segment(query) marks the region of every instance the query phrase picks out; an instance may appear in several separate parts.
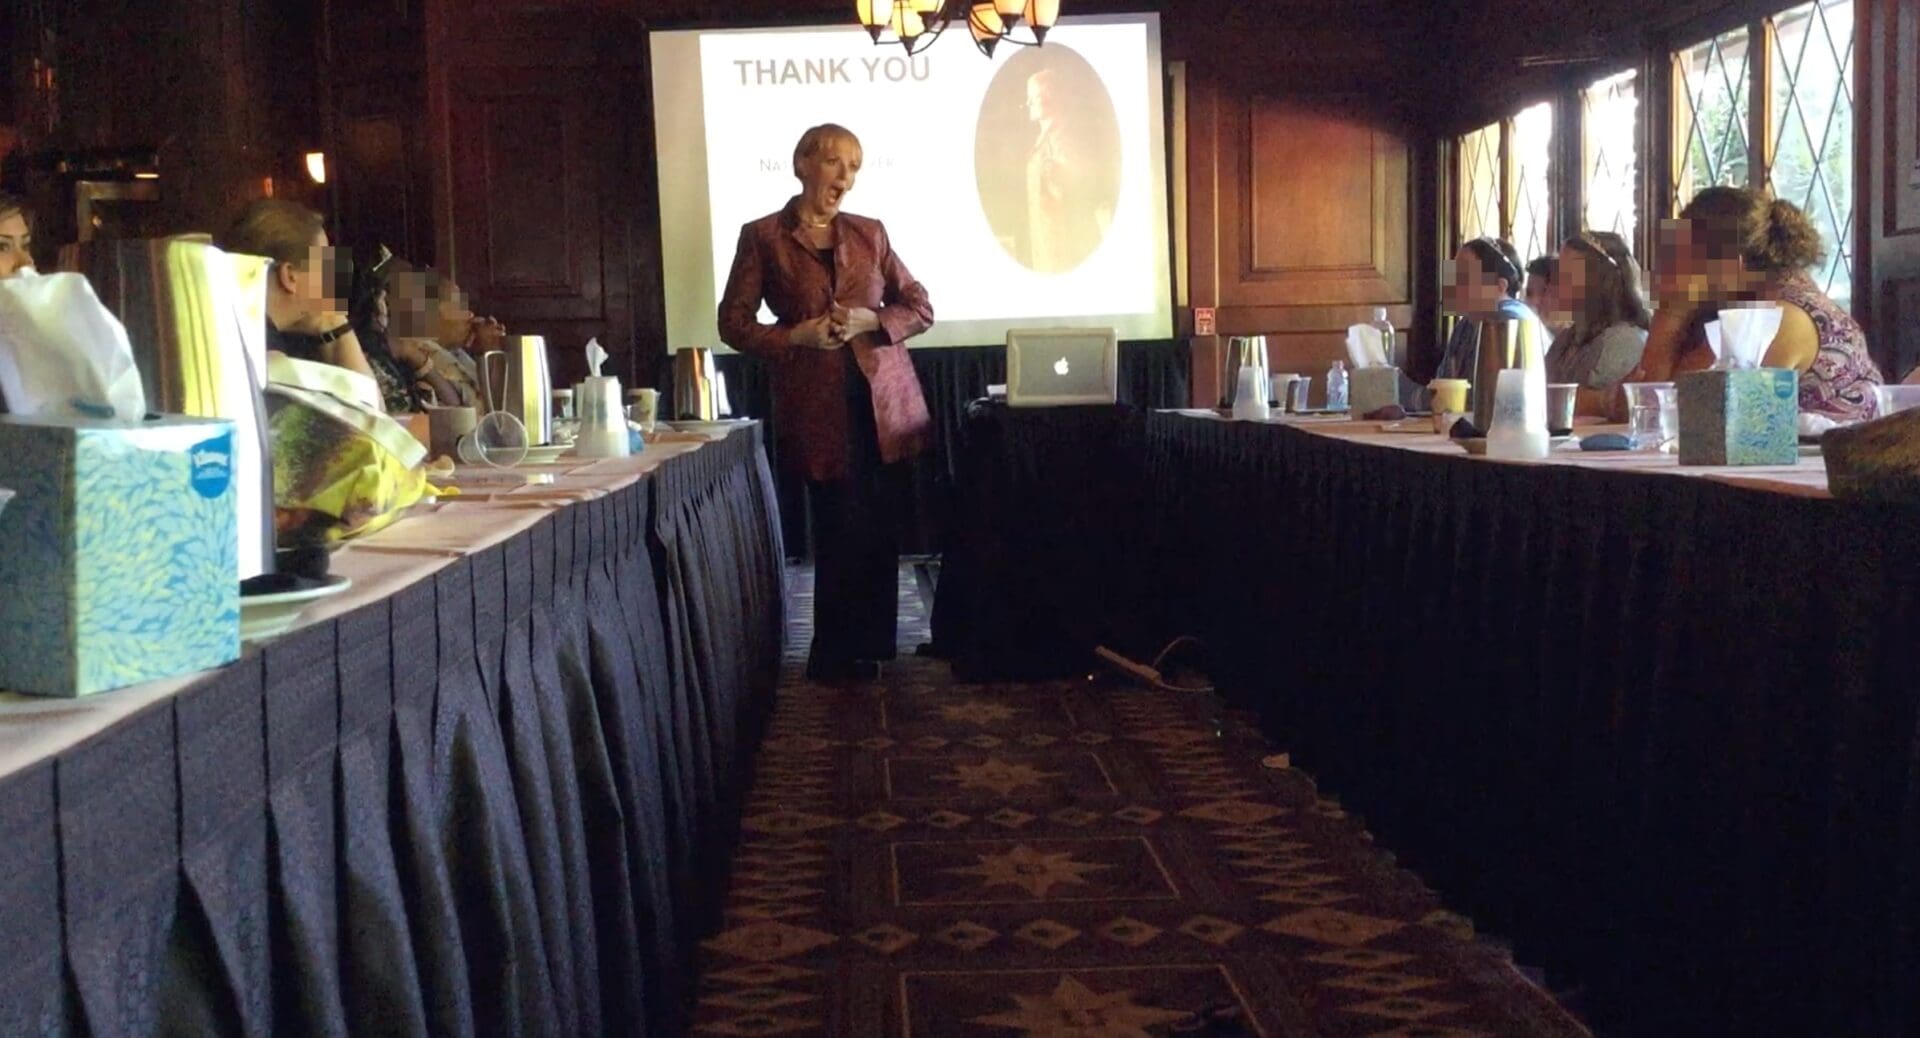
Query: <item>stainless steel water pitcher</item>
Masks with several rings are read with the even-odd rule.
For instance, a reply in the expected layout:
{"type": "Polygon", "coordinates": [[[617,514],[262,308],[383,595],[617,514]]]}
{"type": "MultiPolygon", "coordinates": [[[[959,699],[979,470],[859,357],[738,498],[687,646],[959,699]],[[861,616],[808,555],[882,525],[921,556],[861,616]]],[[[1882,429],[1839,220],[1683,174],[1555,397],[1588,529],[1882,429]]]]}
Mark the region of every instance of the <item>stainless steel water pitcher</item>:
{"type": "Polygon", "coordinates": [[[507,372],[504,388],[496,391],[500,393],[499,409],[510,413],[525,425],[529,444],[535,447],[552,443],[552,382],[544,336],[507,336],[500,354],[504,353],[507,372]]]}
{"type": "Polygon", "coordinates": [[[673,352],[673,407],[675,418],[702,421],[713,421],[719,418],[715,384],[716,366],[713,352],[710,348],[685,347],[673,352]]]}
{"type": "Polygon", "coordinates": [[[1243,367],[1252,366],[1259,368],[1263,373],[1260,381],[1262,393],[1270,392],[1265,375],[1269,370],[1266,336],[1234,336],[1229,338],[1225,360],[1225,368],[1221,385],[1223,406],[1231,408],[1236,402],[1240,371],[1243,367]]]}

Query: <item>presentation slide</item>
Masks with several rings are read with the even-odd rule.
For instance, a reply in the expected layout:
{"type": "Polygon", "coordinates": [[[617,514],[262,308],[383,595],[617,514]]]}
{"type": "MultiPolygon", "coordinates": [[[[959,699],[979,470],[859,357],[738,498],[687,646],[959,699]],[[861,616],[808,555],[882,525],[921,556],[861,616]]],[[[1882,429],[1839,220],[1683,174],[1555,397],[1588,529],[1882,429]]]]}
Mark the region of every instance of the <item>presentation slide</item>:
{"type": "Polygon", "coordinates": [[[1122,340],[1172,337],[1164,104],[1157,15],[1063,18],[1039,48],[1003,43],[992,59],[981,56],[960,20],[922,53],[909,57],[899,45],[876,46],[860,26],[655,32],[651,41],[667,318],[671,348],[719,345],[716,311],[743,224],[781,209],[800,187],[791,170],[793,145],[811,125],[838,122],[861,138],[864,164],[842,210],[882,220],[899,257],[927,288],[937,316],[934,329],[910,342],[915,347],[999,344],[1014,327],[1113,327],[1122,340]]]}

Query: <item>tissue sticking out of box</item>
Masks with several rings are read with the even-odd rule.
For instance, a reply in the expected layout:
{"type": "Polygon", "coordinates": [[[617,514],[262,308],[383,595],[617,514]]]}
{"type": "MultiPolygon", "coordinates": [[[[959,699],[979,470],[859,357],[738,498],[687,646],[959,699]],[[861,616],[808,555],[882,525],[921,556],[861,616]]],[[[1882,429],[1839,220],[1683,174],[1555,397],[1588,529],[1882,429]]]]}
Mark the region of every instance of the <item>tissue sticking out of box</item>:
{"type": "MultiPolygon", "coordinates": [[[[1777,302],[1724,308],[1719,311],[1719,346],[1715,349],[1717,370],[1741,370],[1758,368],[1780,328],[1783,313],[1777,302]]],[[[1709,331],[1709,345],[1713,346],[1715,336],[1709,331]]]]}
{"type": "Polygon", "coordinates": [[[124,326],[99,300],[86,278],[76,272],[45,275],[33,274],[0,280],[0,395],[11,413],[21,416],[84,418],[132,423],[142,420],[146,409],[144,388],[124,326]]]}
{"type": "Polygon", "coordinates": [[[1346,342],[1349,361],[1354,369],[1386,366],[1388,362],[1385,351],[1384,339],[1379,329],[1365,324],[1356,324],[1348,327],[1346,342]]]}

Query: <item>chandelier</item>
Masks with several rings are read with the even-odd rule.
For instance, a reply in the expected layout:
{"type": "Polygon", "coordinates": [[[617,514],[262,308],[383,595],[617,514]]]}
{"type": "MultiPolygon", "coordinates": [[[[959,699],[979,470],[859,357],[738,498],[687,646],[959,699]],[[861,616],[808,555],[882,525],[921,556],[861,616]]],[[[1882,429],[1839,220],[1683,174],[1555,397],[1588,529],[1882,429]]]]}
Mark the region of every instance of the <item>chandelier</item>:
{"type": "Polygon", "coordinates": [[[883,33],[889,32],[911,54],[917,54],[929,47],[963,11],[972,39],[983,55],[991,57],[999,43],[1006,40],[1020,46],[1039,46],[1058,19],[1060,0],[855,0],[857,15],[877,45],[883,43],[883,33]],[[1026,33],[1015,35],[1024,24],[1026,33]]]}

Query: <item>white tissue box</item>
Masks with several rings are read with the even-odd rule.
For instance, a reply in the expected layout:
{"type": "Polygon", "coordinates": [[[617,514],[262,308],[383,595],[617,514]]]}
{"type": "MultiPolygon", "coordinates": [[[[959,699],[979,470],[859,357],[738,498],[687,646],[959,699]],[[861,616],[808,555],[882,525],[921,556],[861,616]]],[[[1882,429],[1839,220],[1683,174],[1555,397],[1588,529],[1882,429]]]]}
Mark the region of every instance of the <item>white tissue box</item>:
{"type": "Polygon", "coordinates": [[[127,426],[75,419],[0,417],[0,485],[17,493],[0,517],[0,682],[0,688],[27,694],[73,697],[218,666],[236,659],[240,648],[233,425],[230,421],[166,416],[127,426]]]}

